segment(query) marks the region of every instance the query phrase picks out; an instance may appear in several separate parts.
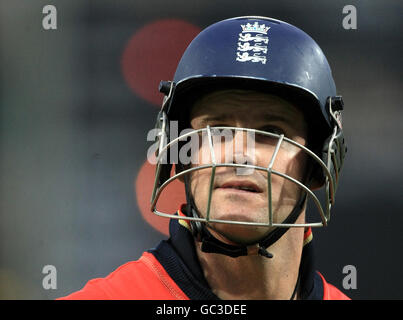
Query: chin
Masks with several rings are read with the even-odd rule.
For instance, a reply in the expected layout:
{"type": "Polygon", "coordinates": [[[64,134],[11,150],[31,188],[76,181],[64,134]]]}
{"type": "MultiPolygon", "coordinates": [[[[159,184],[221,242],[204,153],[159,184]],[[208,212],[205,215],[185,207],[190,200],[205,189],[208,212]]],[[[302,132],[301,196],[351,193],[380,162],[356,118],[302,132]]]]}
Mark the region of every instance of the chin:
{"type": "MultiPolygon", "coordinates": [[[[267,227],[263,227],[239,225],[224,223],[211,223],[211,228],[228,239],[239,244],[250,244],[255,243],[267,234],[271,228],[267,227]]],[[[225,220],[243,222],[249,222],[268,223],[267,208],[261,209],[263,208],[240,208],[239,206],[235,208],[228,207],[224,208],[216,208],[212,212],[211,218],[218,220],[225,220]]]]}
{"type": "Polygon", "coordinates": [[[222,203],[212,206],[211,211],[210,217],[213,219],[222,220],[236,221],[241,222],[249,222],[268,223],[268,210],[267,205],[262,207],[246,205],[242,205],[241,203],[233,203],[226,201],[222,203]]]}
{"type": "Polygon", "coordinates": [[[260,240],[266,235],[268,234],[271,228],[265,227],[243,226],[233,225],[220,223],[211,224],[211,228],[215,231],[220,235],[219,238],[222,241],[232,245],[236,244],[240,244],[247,245],[256,243],[260,240]],[[221,236],[225,238],[220,237],[221,236]]]}

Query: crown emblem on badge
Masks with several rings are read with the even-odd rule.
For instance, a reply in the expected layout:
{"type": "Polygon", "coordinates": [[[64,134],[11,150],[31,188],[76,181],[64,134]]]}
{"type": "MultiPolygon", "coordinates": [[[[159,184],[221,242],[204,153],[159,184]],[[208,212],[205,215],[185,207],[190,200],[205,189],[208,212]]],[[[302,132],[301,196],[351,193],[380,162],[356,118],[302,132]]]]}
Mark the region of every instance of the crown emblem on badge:
{"type": "Polygon", "coordinates": [[[254,24],[248,23],[245,25],[241,25],[242,29],[242,33],[248,32],[252,32],[266,34],[270,28],[264,24],[260,24],[256,21],[254,24]]]}

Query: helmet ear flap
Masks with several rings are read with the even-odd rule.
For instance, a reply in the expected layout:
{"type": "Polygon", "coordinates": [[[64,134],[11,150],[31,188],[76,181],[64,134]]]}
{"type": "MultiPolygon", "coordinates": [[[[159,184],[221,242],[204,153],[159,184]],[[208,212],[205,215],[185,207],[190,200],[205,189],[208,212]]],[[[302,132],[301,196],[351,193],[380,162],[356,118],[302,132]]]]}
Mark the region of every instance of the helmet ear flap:
{"type": "MultiPolygon", "coordinates": [[[[332,178],[333,184],[333,188],[334,192],[336,191],[341,170],[343,166],[345,154],[347,150],[342,130],[339,128],[335,127],[335,131],[324,142],[320,156],[322,160],[326,166],[332,178]]],[[[326,178],[327,176],[323,168],[315,161],[311,160],[312,171],[310,177],[309,185],[311,190],[317,190],[321,188],[326,182],[326,178]]]]}
{"type": "Polygon", "coordinates": [[[313,163],[311,164],[313,168],[312,171],[310,178],[309,185],[310,189],[314,191],[319,189],[324,185],[325,181],[325,177],[322,169],[319,164],[313,163]]]}
{"type": "MultiPolygon", "coordinates": [[[[314,150],[313,150],[323,161],[329,172],[333,182],[333,193],[335,193],[337,188],[340,173],[343,166],[345,154],[347,150],[343,133],[341,119],[341,110],[343,110],[344,104],[341,96],[335,96],[333,97],[328,97],[326,103],[327,112],[329,113],[330,123],[333,127],[333,130],[323,143],[314,150]]],[[[327,181],[327,176],[322,167],[314,161],[310,184],[311,190],[316,190],[322,187],[327,181]]]]}

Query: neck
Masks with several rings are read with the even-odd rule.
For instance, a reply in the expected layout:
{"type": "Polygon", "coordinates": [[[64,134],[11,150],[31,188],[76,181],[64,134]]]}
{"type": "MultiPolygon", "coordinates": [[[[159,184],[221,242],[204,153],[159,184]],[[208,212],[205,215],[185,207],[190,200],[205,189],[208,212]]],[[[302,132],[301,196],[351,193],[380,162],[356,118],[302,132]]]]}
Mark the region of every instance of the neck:
{"type": "Polygon", "coordinates": [[[201,244],[196,241],[196,251],[206,279],[215,294],[221,299],[226,300],[230,299],[237,300],[245,299],[260,300],[286,300],[290,299],[293,293],[297,282],[303,243],[303,228],[290,228],[278,241],[268,248],[270,253],[274,254],[274,258],[268,258],[258,255],[251,255],[234,258],[219,254],[206,253],[201,251],[201,244]]]}

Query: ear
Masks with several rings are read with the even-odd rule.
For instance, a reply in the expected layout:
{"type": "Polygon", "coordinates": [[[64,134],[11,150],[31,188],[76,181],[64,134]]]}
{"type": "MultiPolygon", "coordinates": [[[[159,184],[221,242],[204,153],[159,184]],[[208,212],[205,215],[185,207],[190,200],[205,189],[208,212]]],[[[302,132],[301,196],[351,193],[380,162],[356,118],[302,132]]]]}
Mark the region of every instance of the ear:
{"type": "Polygon", "coordinates": [[[308,169],[307,174],[307,185],[310,189],[311,191],[315,191],[320,189],[324,184],[325,179],[324,178],[322,171],[322,169],[319,164],[314,163],[313,161],[309,161],[308,169]]]}
{"type": "Polygon", "coordinates": [[[323,179],[313,176],[309,184],[309,188],[313,191],[319,190],[323,185],[323,179]]]}

